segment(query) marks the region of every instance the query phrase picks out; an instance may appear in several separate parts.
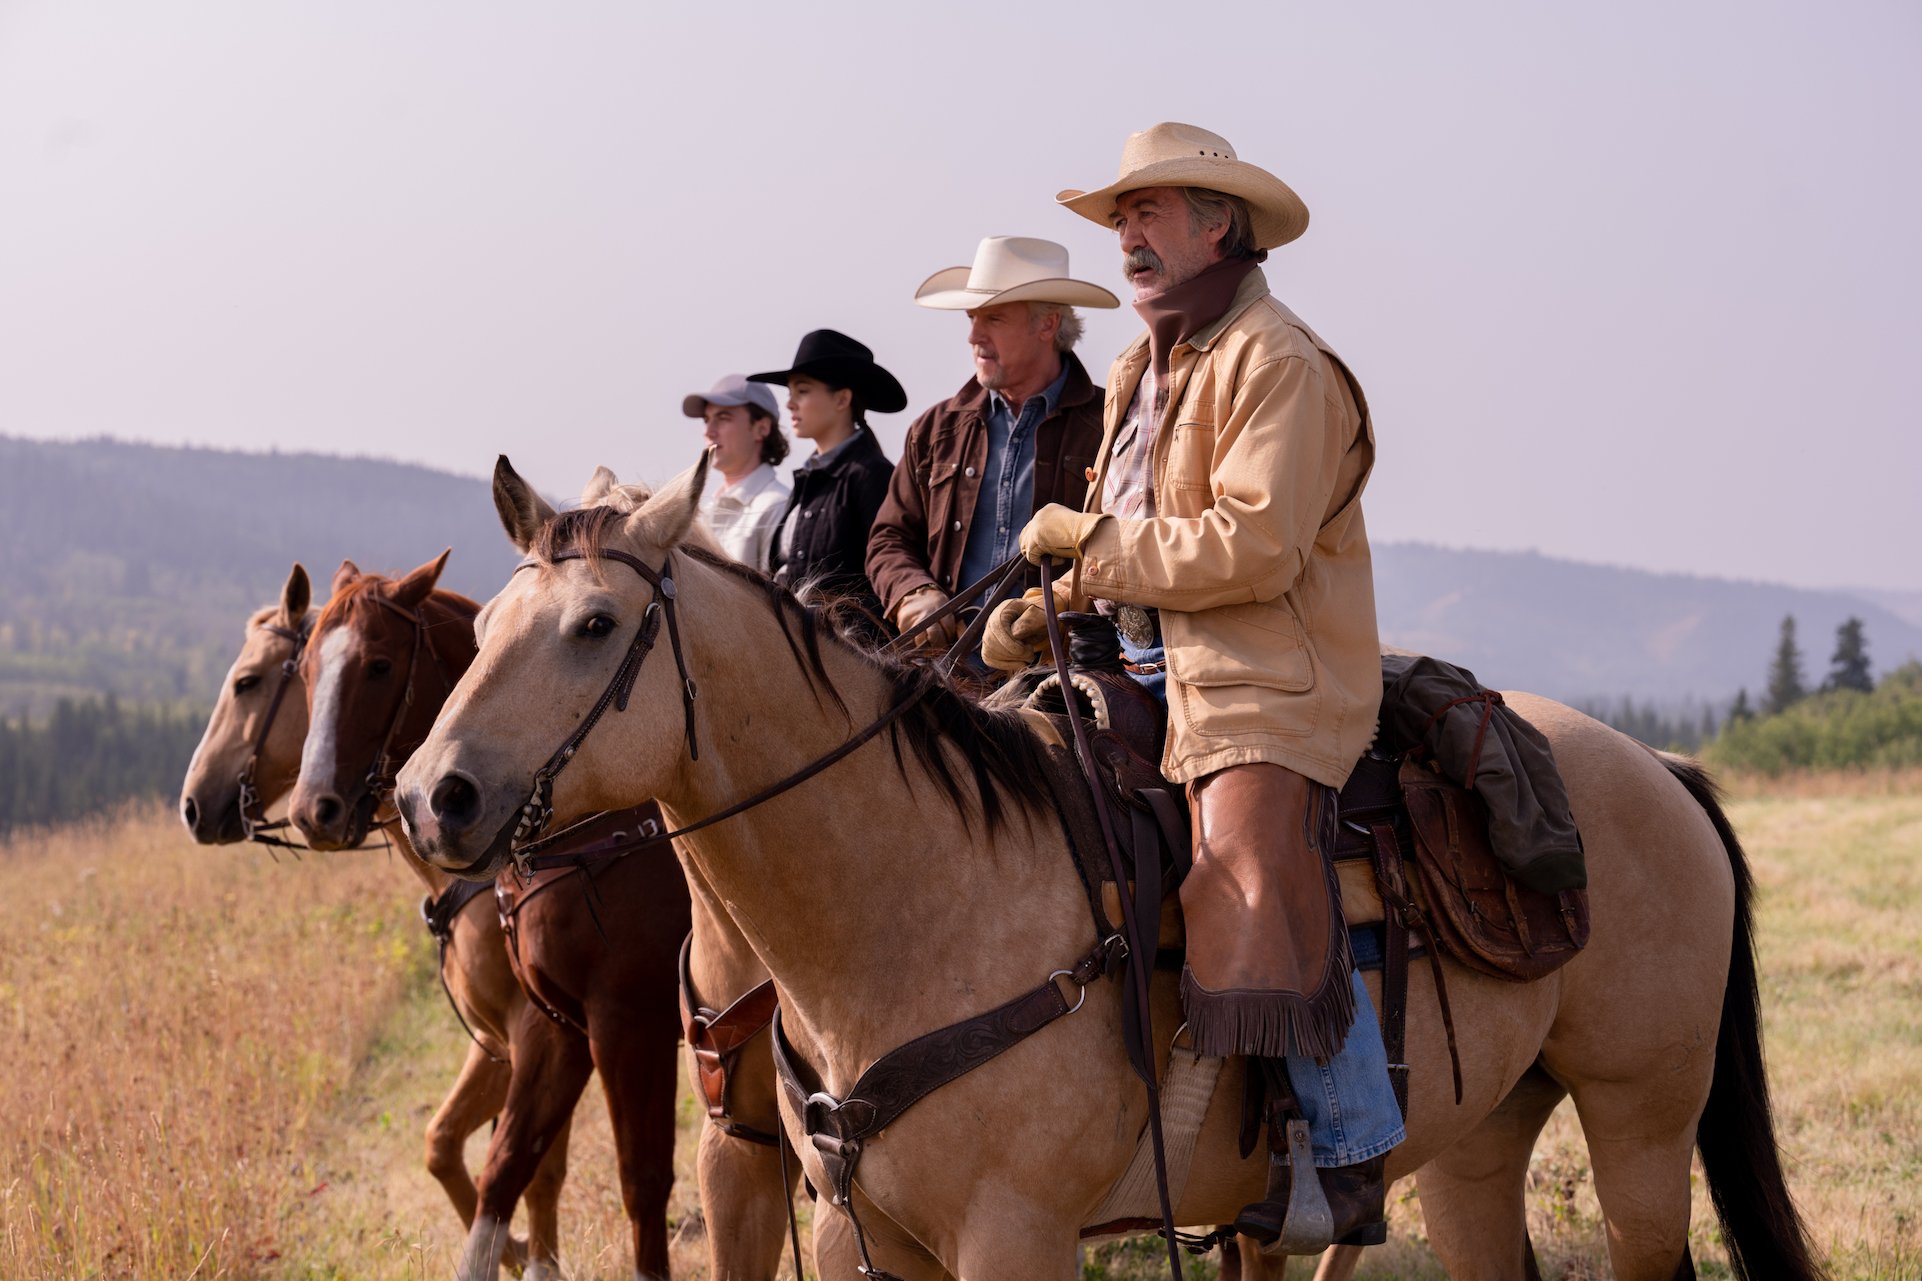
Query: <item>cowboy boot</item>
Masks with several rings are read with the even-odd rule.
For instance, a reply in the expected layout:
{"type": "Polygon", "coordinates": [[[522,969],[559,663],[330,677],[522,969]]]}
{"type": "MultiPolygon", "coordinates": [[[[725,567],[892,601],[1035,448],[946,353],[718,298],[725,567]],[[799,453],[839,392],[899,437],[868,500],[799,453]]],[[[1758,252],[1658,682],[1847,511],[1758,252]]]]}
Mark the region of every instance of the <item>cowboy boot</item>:
{"type": "Polygon", "coordinates": [[[1317,1170],[1313,1164],[1306,1121],[1301,1118],[1289,1088],[1284,1064],[1277,1060],[1256,1060],[1269,1097],[1267,1107],[1270,1165],[1264,1199],[1244,1207],[1233,1223],[1235,1230],[1260,1244],[1264,1255],[1318,1254],[1330,1244],[1377,1245],[1386,1240],[1384,1156],[1343,1167],[1317,1170]]]}

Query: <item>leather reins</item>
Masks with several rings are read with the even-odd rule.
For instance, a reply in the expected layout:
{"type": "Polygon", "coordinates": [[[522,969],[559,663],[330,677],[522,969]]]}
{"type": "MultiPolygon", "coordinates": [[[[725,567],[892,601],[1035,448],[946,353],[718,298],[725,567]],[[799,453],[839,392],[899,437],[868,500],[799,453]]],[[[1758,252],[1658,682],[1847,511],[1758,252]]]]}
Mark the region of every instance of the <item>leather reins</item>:
{"type": "MultiPolygon", "coordinates": [[[[522,877],[550,868],[662,844],[734,817],[796,787],[847,757],[885,730],[927,695],[926,685],[908,694],[834,749],[763,789],[695,822],[667,831],[622,833],[558,854],[543,853],[563,841],[574,828],[601,816],[595,814],[546,837],[541,836],[552,816],[552,785],[609,706],[624,712],[640,669],[665,622],[679,673],[690,760],[698,760],[694,713],[696,685],[688,675],[676,615],[676,597],[669,554],[658,573],[637,558],[617,549],[604,549],[598,554],[628,566],[655,589],[655,596],[611,681],[586,717],[535,774],[532,791],[519,812],[510,852],[522,877]]],[[[1016,555],[893,642],[904,641],[953,614],[983,590],[992,587],[990,607],[1017,577],[1022,560],[1016,555]]],[[[949,662],[977,640],[987,621],[988,607],[984,607],[942,661],[949,662]]],[[[552,562],[588,558],[586,553],[571,547],[553,555],[552,562]]],[[[456,875],[476,872],[488,857],[485,852],[456,875]]],[[[529,557],[515,569],[539,567],[544,562],[529,557]]]]}
{"type": "Polygon", "coordinates": [[[300,664],[311,630],[304,620],[298,628],[290,629],[271,623],[258,624],[260,629],[289,641],[293,647],[289,657],[281,663],[276,685],[264,717],[254,736],[249,757],[239,772],[238,806],[244,838],[250,842],[297,851],[310,848],[278,834],[292,825],[287,817],[269,823],[256,783],[258,764],[267,740],[300,664]]]}

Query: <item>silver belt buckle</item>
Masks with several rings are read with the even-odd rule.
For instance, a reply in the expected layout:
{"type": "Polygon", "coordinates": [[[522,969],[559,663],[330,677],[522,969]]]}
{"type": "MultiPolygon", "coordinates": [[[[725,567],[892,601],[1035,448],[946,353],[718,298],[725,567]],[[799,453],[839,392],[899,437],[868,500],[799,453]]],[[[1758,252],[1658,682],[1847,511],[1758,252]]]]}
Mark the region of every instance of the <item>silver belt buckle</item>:
{"type": "Polygon", "coordinates": [[[1137,605],[1123,604],[1118,607],[1115,614],[1115,624],[1119,632],[1129,643],[1137,648],[1147,648],[1154,643],[1155,635],[1153,623],[1147,610],[1137,605]]]}

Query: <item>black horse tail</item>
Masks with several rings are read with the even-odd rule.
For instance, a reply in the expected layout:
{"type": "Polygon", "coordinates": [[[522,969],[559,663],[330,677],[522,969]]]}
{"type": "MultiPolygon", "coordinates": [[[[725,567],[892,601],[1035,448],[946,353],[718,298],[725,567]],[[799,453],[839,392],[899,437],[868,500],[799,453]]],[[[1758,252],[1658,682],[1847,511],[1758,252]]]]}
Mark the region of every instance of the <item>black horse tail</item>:
{"type": "Polygon", "coordinates": [[[1694,760],[1661,753],[1663,763],[1708,815],[1727,853],[1735,887],[1733,934],[1710,1092],[1698,1126],[1697,1144],[1735,1278],[1778,1278],[1813,1281],[1826,1275],[1815,1258],[1806,1228],[1787,1190],[1780,1159],[1761,1043],[1761,1018],[1752,924],[1753,884],[1745,853],[1722,808],[1720,790],[1711,775],[1694,760]]]}

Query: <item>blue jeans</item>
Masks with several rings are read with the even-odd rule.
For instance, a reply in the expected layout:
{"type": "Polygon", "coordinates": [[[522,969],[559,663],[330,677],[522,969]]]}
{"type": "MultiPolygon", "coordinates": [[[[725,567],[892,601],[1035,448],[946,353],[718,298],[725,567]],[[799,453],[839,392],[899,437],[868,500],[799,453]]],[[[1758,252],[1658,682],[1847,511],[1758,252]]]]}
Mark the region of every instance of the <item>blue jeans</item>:
{"type": "MultiPolygon", "coordinates": [[[[1351,1165],[1385,1153],[1405,1140],[1405,1129],[1394,1096],[1378,1021],[1359,971],[1350,976],[1355,994],[1356,1018],[1341,1049],[1326,1062],[1303,1056],[1292,1056],[1284,1060],[1288,1076],[1311,1132],[1314,1162],[1320,1169],[1351,1165]]],[[[1151,665],[1165,662],[1165,650],[1158,644],[1138,648],[1122,637],[1123,656],[1134,665],[1151,665]]],[[[1137,673],[1134,678],[1166,706],[1165,673],[1137,673]]]]}

